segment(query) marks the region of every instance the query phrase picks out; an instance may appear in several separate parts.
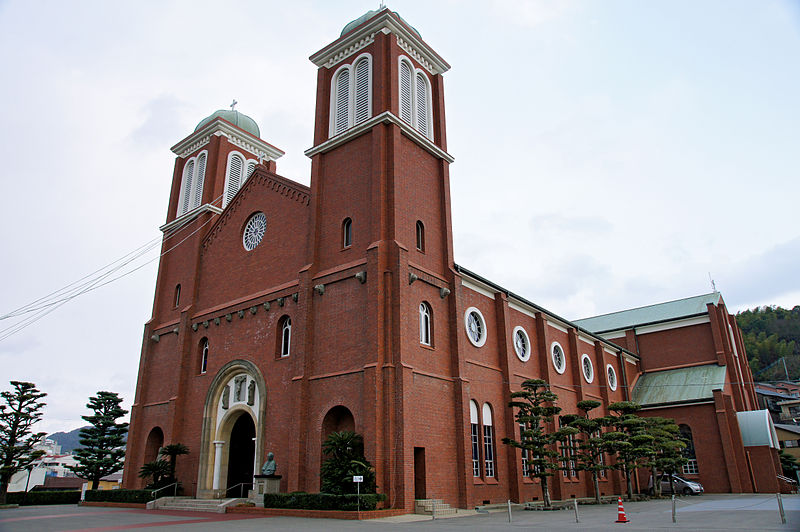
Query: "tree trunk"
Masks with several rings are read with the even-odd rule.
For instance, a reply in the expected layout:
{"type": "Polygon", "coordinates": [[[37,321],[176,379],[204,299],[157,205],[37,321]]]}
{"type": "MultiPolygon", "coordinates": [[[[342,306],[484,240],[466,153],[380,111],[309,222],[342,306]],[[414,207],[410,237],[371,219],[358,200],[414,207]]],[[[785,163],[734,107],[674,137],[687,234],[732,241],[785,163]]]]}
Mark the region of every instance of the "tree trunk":
{"type": "Polygon", "coordinates": [[[0,505],[2,505],[6,504],[6,496],[8,488],[8,483],[4,478],[0,483],[0,505]]]}
{"type": "Polygon", "coordinates": [[[626,483],[627,491],[627,496],[629,500],[632,500],[633,498],[632,475],[630,470],[626,467],[625,470],[626,483]]]}
{"type": "Polygon", "coordinates": [[[599,488],[599,482],[598,475],[597,471],[592,471],[592,477],[595,496],[595,500],[597,504],[601,504],[601,498],[599,488]]]}
{"type": "Polygon", "coordinates": [[[99,479],[96,479],[92,480],[91,490],[97,490],[99,485],[99,479]]]}
{"type": "Polygon", "coordinates": [[[549,509],[552,505],[552,501],[551,503],[548,480],[546,476],[540,477],[542,489],[544,506],[549,509]]]}
{"type": "Polygon", "coordinates": [[[661,483],[658,476],[656,467],[651,467],[651,473],[653,480],[653,494],[658,497],[662,496],[661,489],[661,483]]]}

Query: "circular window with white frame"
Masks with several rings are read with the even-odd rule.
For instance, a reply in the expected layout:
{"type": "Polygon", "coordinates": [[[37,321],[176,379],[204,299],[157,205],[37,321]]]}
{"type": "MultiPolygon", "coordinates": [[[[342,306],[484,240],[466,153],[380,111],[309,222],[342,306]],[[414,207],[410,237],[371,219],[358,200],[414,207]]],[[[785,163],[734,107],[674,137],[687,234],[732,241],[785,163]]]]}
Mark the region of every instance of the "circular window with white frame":
{"type": "Polygon", "coordinates": [[[262,212],[258,212],[250,217],[245,226],[242,237],[245,250],[251,251],[257,247],[261,242],[266,230],[266,215],[262,212]]]}
{"type": "Polygon", "coordinates": [[[479,347],[483,346],[485,344],[487,335],[485,321],[480,311],[474,307],[467,308],[465,315],[465,323],[466,333],[470,341],[474,346],[479,347]]]}
{"type": "Polygon", "coordinates": [[[594,371],[592,362],[588,354],[583,354],[581,358],[581,367],[584,378],[587,383],[593,382],[594,376],[594,371]]]}
{"type": "Polygon", "coordinates": [[[527,333],[523,327],[518,326],[513,329],[513,343],[516,354],[522,362],[526,362],[530,359],[531,351],[531,345],[529,337],[527,333]]]}
{"type": "Polygon", "coordinates": [[[553,342],[551,346],[551,358],[555,369],[559,374],[563,374],[566,368],[566,359],[564,351],[561,345],[557,342],[553,342]]]}
{"type": "Polygon", "coordinates": [[[606,369],[607,371],[607,380],[610,391],[616,391],[618,384],[616,372],[612,365],[608,364],[606,369]]]}

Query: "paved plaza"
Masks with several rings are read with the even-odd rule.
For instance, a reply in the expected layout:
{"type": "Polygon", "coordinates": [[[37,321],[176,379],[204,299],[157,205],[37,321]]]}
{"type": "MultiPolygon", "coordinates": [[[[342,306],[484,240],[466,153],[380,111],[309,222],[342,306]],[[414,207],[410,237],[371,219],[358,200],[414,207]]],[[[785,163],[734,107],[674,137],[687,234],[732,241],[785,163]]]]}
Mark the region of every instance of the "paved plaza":
{"type": "Polygon", "coordinates": [[[513,510],[510,524],[508,513],[501,509],[485,514],[461,510],[455,517],[433,520],[429,517],[411,515],[364,521],[351,521],[280,517],[259,517],[231,514],[212,514],[115,508],[81,507],[69,505],[37,506],[0,510],[0,532],[23,532],[76,531],[95,532],[149,529],[200,532],[209,531],[273,531],[294,530],[330,532],[352,530],[374,531],[431,530],[451,531],[556,530],[691,530],[714,531],[742,530],[757,531],[765,530],[800,531],[800,495],[782,496],[788,524],[782,526],[775,495],[706,495],[698,497],[682,497],[677,500],[677,524],[672,524],[670,500],[625,503],[625,509],[630,523],[617,524],[617,505],[583,505],[579,507],[579,524],[572,510],[548,511],[513,510]]]}

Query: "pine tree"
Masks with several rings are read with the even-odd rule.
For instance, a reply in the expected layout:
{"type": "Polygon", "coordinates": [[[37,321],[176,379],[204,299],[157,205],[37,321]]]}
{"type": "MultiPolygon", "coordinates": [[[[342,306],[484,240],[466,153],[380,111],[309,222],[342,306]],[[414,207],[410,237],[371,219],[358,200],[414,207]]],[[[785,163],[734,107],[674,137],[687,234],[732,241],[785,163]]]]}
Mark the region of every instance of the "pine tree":
{"type": "Polygon", "coordinates": [[[26,468],[35,460],[42,455],[43,451],[34,450],[34,446],[44,438],[45,433],[31,433],[31,427],[40,420],[43,414],[40,410],[46,405],[40,400],[48,394],[39,391],[32,382],[9,381],[14,391],[3,391],[0,395],[6,404],[0,406],[0,504],[5,504],[8,487],[12,476],[17,472],[26,468]]]}
{"type": "Polygon", "coordinates": [[[559,467],[555,460],[558,455],[553,446],[565,436],[562,432],[548,431],[555,415],[560,414],[561,408],[554,405],[558,398],[545,381],[540,379],[527,379],[521,385],[522,391],[512,392],[509,406],[517,410],[515,417],[521,428],[519,441],[509,438],[503,438],[502,442],[507,445],[522,449],[523,455],[527,460],[529,475],[540,479],[544,505],[549,508],[551,504],[548,480],[559,467]]]}
{"type": "Polygon", "coordinates": [[[608,408],[612,413],[609,417],[609,424],[614,430],[605,435],[609,445],[609,449],[617,455],[617,467],[621,468],[626,478],[627,494],[629,499],[633,499],[632,475],[642,462],[653,454],[652,445],[653,438],[645,429],[646,421],[635,413],[642,407],[637,403],[629,401],[611,403],[608,408]]]}
{"type": "Polygon", "coordinates": [[[128,412],[119,406],[122,400],[115,392],[99,391],[96,397],[91,397],[87,406],[95,414],[81,417],[91,425],[80,430],[80,443],[82,447],[75,450],[74,455],[79,464],[70,468],[80,477],[92,482],[91,489],[97,489],[99,482],[101,478],[119,471],[123,468],[123,464],[125,437],[128,431],[128,423],[117,423],[116,420],[128,412]]]}
{"type": "Polygon", "coordinates": [[[661,485],[658,472],[663,472],[671,476],[684,464],[688,461],[683,455],[683,451],[686,447],[686,443],[681,438],[680,431],[678,426],[673,419],[660,417],[643,418],[645,422],[644,428],[653,438],[651,445],[653,453],[646,462],[650,468],[653,481],[653,495],[661,496],[661,485]]]}
{"type": "Polygon", "coordinates": [[[601,504],[599,485],[599,475],[611,468],[606,462],[604,454],[610,445],[606,433],[601,430],[607,425],[609,418],[603,417],[590,418],[588,413],[601,405],[600,401],[590,400],[584,400],[577,403],[577,408],[582,411],[584,415],[568,415],[561,417],[570,429],[574,429],[577,436],[577,446],[573,457],[576,463],[576,470],[589,472],[592,476],[593,485],[596,503],[601,504]]]}

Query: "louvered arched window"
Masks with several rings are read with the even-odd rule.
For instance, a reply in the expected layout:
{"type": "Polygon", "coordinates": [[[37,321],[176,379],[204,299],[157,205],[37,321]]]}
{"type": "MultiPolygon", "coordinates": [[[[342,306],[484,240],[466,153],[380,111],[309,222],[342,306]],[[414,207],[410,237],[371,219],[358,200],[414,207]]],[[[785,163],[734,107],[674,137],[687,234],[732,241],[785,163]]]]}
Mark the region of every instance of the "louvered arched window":
{"type": "Polygon", "coordinates": [[[371,68],[371,54],[361,54],[352,65],[344,65],[337,70],[332,79],[331,92],[331,101],[330,136],[334,136],[344,132],[351,127],[367,120],[372,116],[371,103],[372,105],[371,92],[372,79],[371,68]]]}
{"type": "Polygon", "coordinates": [[[199,206],[202,202],[203,185],[206,170],[207,152],[203,151],[198,156],[190,158],[185,164],[183,174],[178,204],[177,216],[179,216],[199,206]]]}
{"type": "Polygon", "coordinates": [[[229,154],[226,175],[222,206],[227,206],[245,182],[252,174],[258,162],[252,159],[246,160],[243,154],[234,151],[229,154]]]}
{"type": "Polygon", "coordinates": [[[352,245],[352,220],[348,217],[343,221],[342,226],[342,247],[346,248],[352,245]]]}
{"type": "Polygon", "coordinates": [[[280,357],[286,357],[290,355],[291,337],[291,320],[289,316],[284,316],[280,321],[280,333],[281,337],[280,350],[280,357]]]}
{"type": "Polygon", "coordinates": [[[400,118],[416,129],[425,136],[432,140],[432,120],[430,83],[425,73],[420,69],[415,69],[407,57],[401,55],[399,66],[399,94],[400,118]]]}
{"type": "Polygon", "coordinates": [[[424,252],[425,250],[425,233],[424,224],[419,219],[416,223],[416,246],[417,250],[424,252]]]}

